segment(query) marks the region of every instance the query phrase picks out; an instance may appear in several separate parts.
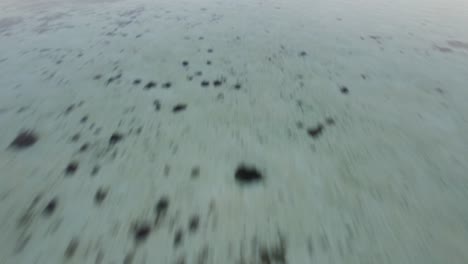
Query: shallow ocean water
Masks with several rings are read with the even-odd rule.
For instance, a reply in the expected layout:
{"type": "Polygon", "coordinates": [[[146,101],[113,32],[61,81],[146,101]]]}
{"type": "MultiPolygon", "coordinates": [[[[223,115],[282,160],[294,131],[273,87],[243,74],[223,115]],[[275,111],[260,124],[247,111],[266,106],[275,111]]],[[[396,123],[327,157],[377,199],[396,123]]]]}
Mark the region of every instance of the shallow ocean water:
{"type": "Polygon", "coordinates": [[[468,161],[468,2],[460,0],[358,1],[340,0],[322,1],[132,0],[4,0],[0,2],[0,264],[48,264],[61,263],[122,264],[141,263],[195,264],[340,263],[468,263],[468,161]]]}

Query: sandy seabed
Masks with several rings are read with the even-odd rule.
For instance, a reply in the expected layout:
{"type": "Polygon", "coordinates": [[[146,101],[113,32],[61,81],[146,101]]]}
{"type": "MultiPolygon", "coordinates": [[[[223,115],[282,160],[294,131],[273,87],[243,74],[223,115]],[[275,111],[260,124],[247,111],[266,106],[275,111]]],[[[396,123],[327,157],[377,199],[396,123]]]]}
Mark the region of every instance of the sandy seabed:
{"type": "Polygon", "coordinates": [[[0,264],[24,264],[86,263],[95,264],[209,264],[329,263],[468,264],[468,15],[468,4],[461,0],[359,1],[342,0],[320,1],[134,0],[2,0],[0,6],[0,264]]]}

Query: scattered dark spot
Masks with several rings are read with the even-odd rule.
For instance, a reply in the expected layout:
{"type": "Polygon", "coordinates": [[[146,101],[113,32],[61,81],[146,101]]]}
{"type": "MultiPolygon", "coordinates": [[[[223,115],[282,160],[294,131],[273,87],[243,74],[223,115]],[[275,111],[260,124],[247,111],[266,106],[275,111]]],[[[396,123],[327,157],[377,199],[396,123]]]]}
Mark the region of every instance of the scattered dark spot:
{"type": "Polygon", "coordinates": [[[212,215],[211,214],[216,208],[216,201],[213,199],[211,199],[209,204],[209,208],[208,215],[212,215]]]}
{"type": "Polygon", "coordinates": [[[170,172],[170,166],[166,164],[164,167],[164,176],[167,177],[169,176],[170,172]]]}
{"type": "Polygon", "coordinates": [[[444,90],[438,87],[438,88],[435,89],[438,93],[443,94],[444,94],[444,90]]]}
{"type": "Polygon", "coordinates": [[[143,223],[139,223],[134,226],[134,239],[136,243],[142,242],[146,240],[151,231],[151,228],[149,224],[145,222],[143,223]]]}
{"type": "Polygon", "coordinates": [[[361,78],[364,80],[368,79],[366,78],[368,77],[364,74],[361,74],[361,78]]]}
{"type": "Polygon", "coordinates": [[[267,249],[266,248],[262,248],[261,250],[260,248],[260,256],[261,264],[271,264],[271,261],[269,253],[267,249]]]}
{"type": "Polygon", "coordinates": [[[197,39],[202,40],[205,38],[202,36],[201,36],[197,39]]]}
{"type": "Polygon", "coordinates": [[[78,151],[82,152],[86,151],[89,147],[89,144],[88,143],[84,143],[80,148],[80,150],[78,151]]]}
{"type": "Polygon", "coordinates": [[[106,198],[108,191],[108,189],[105,189],[101,187],[96,191],[94,198],[95,203],[99,205],[99,203],[100,205],[105,198],[106,198]]]}
{"type": "Polygon", "coordinates": [[[298,129],[302,129],[304,126],[302,122],[298,121],[297,123],[296,121],[296,125],[298,129]]]}
{"type": "Polygon", "coordinates": [[[271,250],[271,254],[273,259],[277,263],[286,263],[286,245],[284,239],[280,236],[279,240],[280,240],[278,245],[277,245],[271,250]]]}
{"type": "Polygon", "coordinates": [[[143,127],[141,126],[136,129],[136,134],[141,134],[143,127]]]}
{"type": "Polygon", "coordinates": [[[201,86],[205,87],[209,86],[210,82],[209,84],[209,81],[204,80],[201,82],[201,86]]]}
{"type": "Polygon", "coordinates": [[[29,108],[27,107],[20,107],[17,111],[17,113],[21,113],[27,109],[29,108]]]}
{"type": "Polygon", "coordinates": [[[116,132],[114,133],[113,133],[109,139],[109,145],[113,145],[117,143],[123,139],[123,135],[120,133],[116,132]]]}
{"type": "Polygon", "coordinates": [[[85,123],[88,119],[89,118],[86,114],[86,116],[83,116],[80,121],[81,123],[85,123]]]}
{"type": "Polygon", "coordinates": [[[102,77],[102,75],[100,74],[96,75],[92,78],[95,80],[100,80],[102,77]]]}
{"type": "Polygon", "coordinates": [[[236,83],[234,86],[235,89],[238,90],[241,88],[241,84],[240,83],[236,83]]]}
{"type": "Polygon", "coordinates": [[[175,113],[180,112],[186,110],[187,106],[186,104],[178,104],[173,107],[173,112],[175,113]]]}
{"type": "Polygon", "coordinates": [[[128,253],[127,253],[123,261],[123,264],[132,264],[133,262],[134,257],[135,253],[134,252],[130,252],[128,253]]]}
{"type": "Polygon", "coordinates": [[[322,124],[319,123],[316,127],[310,128],[307,130],[307,132],[312,138],[316,138],[322,134],[324,128],[322,124]]]}
{"type": "Polygon", "coordinates": [[[154,100],[153,104],[155,108],[156,111],[159,111],[161,109],[161,105],[160,101],[156,99],[157,100],[154,100]]]}
{"type": "Polygon", "coordinates": [[[303,107],[303,102],[301,100],[297,100],[296,102],[299,107],[300,108],[302,112],[304,112],[303,108],[302,105],[303,107]]]}
{"type": "Polygon", "coordinates": [[[198,71],[196,72],[195,73],[196,76],[201,76],[202,75],[202,71],[198,71]]]}
{"type": "Polygon", "coordinates": [[[58,60],[57,62],[56,60],[56,64],[61,64],[62,62],[62,60],[58,60]]]}
{"type": "MultiPolygon", "coordinates": [[[[199,253],[197,257],[197,264],[204,264],[208,263],[209,250],[208,245],[204,245],[200,252],[199,253]]],[[[244,264],[243,261],[242,263],[238,263],[240,264],[244,264]]]]}
{"type": "Polygon", "coordinates": [[[191,233],[193,233],[197,231],[199,226],[199,217],[196,215],[195,215],[191,217],[189,221],[188,228],[191,233]]]}
{"type": "Polygon", "coordinates": [[[72,239],[69,243],[65,251],[64,257],[65,256],[67,258],[72,258],[74,255],[77,249],[79,244],[79,240],[76,238],[72,238],[72,239]]]}
{"type": "Polygon", "coordinates": [[[14,250],[15,254],[22,252],[26,246],[29,242],[32,236],[31,234],[24,233],[20,235],[16,243],[15,248],[14,250]]]}
{"type": "Polygon", "coordinates": [[[215,80],[213,83],[214,86],[216,87],[221,85],[222,83],[222,81],[220,80],[215,80]]]}
{"type": "Polygon", "coordinates": [[[329,117],[325,119],[325,122],[329,125],[334,125],[335,124],[335,120],[333,118],[329,117]]]}
{"type": "Polygon", "coordinates": [[[207,50],[208,53],[212,53],[213,52],[213,48],[212,50],[211,48],[207,50]]]}
{"type": "Polygon", "coordinates": [[[340,86],[340,89],[341,93],[346,94],[350,93],[349,92],[349,89],[345,86],[340,86]]]}
{"type": "Polygon", "coordinates": [[[309,255],[311,258],[314,254],[314,247],[312,238],[309,237],[307,240],[307,247],[309,254],[309,255]]]}
{"type": "Polygon", "coordinates": [[[114,81],[120,79],[122,75],[121,73],[117,74],[116,76],[110,77],[107,81],[106,85],[108,85],[114,81]]]}
{"type": "Polygon", "coordinates": [[[303,57],[307,55],[308,54],[304,51],[301,51],[299,54],[299,56],[303,57]]]}
{"type": "Polygon", "coordinates": [[[182,65],[186,67],[187,65],[188,67],[189,62],[188,61],[184,61],[183,60],[182,65]]]}
{"type": "Polygon", "coordinates": [[[29,147],[30,147],[36,143],[38,139],[38,136],[34,131],[30,130],[24,130],[26,131],[21,131],[10,144],[9,146],[18,149],[23,149],[29,147]]]}
{"type": "Polygon", "coordinates": [[[139,85],[141,83],[141,79],[135,79],[133,82],[134,85],[139,85]]]}
{"type": "Polygon", "coordinates": [[[468,50],[468,42],[464,42],[457,40],[449,40],[448,39],[447,44],[450,46],[454,48],[456,48],[468,50]]]}
{"type": "Polygon", "coordinates": [[[65,114],[69,114],[75,107],[75,105],[73,104],[69,106],[68,106],[65,111],[65,114]]]}
{"type": "Polygon", "coordinates": [[[173,244],[174,248],[177,248],[183,241],[183,231],[180,229],[179,229],[175,232],[173,244]]]}
{"type": "Polygon", "coordinates": [[[207,61],[206,62],[207,65],[211,65],[213,63],[209,60],[207,61]]]}
{"type": "Polygon", "coordinates": [[[285,264],[287,263],[286,256],[287,255],[286,250],[286,244],[283,238],[281,236],[278,244],[271,247],[272,248],[261,247],[259,251],[260,258],[261,264],[265,264],[278,263],[285,264]]]}
{"type": "Polygon", "coordinates": [[[172,85],[172,83],[171,82],[167,82],[163,84],[162,87],[166,89],[170,88],[172,85]]]}
{"type": "Polygon", "coordinates": [[[169,199],[167,197],[163,196],[164,197],[161,197],[157,203],[155,208],[155,212],[157,215],[164,214],[167,212],[169,205],[169,199]]]}
{"type": "Polygon", "coordinates": [[[436,45],[434,45],[433,48],[438,51],[444,53],[450,53],[454,51],[451,48],[438,46],[436,45]]]}
{"type": "Polygon", "coordinates": [[[193,76],[187,76],[187,80],[190,81],[194,80],[193,79],[193,76]]]}
{"type": "Polygon", "coordinates": [[[79,165],[77,161],[73,161],[71,162],[67,165],[67,166],[65,170],[65,174],[67,175],[71,175],[75,173],[77,170],[78,169],[78,165],[79,165]]]}
{"type": "Polygon", "coordinates": [[[163,197],[160,198],[155,207],[155,220],[154,225],[157,226],[164,217],[165,216],[169,206],[169,202],[168,198],[163,196],[163,197]]]}
{"type": "Polygon", "coordinates": [[[262,175],[256,168],[252,167],[248,167],[242,164],[237,167],[235,174],[235,178],[238,183],[243,184],[250,184],[258,182],[264,179],[262,175]]]}
{"type": "Polygon", "coordinates": [[[57,206],[57,198],[52,198],[47,204],[43,211],[43,214],[47,216],[48,216],[52,215],[55,210],[57,206]]]}
{"type": "Polygon", "coordinates": [[[169,219],[168,228],[169,231],[172,232],[174,230],[175,224],[178,219],[179,214],[177,212],[176,215],[169,219]]]}
{"type": "Polygon", "coordinates": [[[78,133],[74,134],[71,138],[72,143],[73,142],[77,142],[80,138],[80,134],[78,133]]]}
{"type": "Polygon", "coordinates": [[[94,262],[94,264],[102,264],[102,263],[104,259],[104,254],[102,250],[103,249],[99,249],[98,253],[96,255],[94,262]]]}
{"type": "Polygon", "coordinates": [[[21,227],[25,226],[32,221],[33,213],[32,211],[34,207],[34,205],[31,205],[27,210],[26,212],[21,215],[17,221],[17,227],[21,227]]]}
{"type": "Polygon", "coordinates": [[[39,202],[41,200],[42,194],[40,193],[37,195],[36,195],[30,205],[30,209],[34,208],[39,202]]]}
{"type": "Polygon", "coordinates": [[[91,176],[93,176],[97,175],[97,174],[99,171],[100,170],[100,166],[96,165],[95,165],[92,170],[91,172],[91,176]]]}
{"type": "Polygon", "coordinates": [[[200,167],[196,166],[197,167],[193,167],[191,171],[191,178],[198,178],[200,173],[200,167]]]}
{"type": "Polygon", "coordinates": [[[152,88],[156,87],[157,83],[152,81],[151,81],[147,83],[144,88],[147,90],[151,89],[152,88]]]}
{"type": "Polygon", "coordinates": [[[219,93],[216,98],[218,100],[220,100],[224,99],[224,94],[223,93],[219,93]]]}

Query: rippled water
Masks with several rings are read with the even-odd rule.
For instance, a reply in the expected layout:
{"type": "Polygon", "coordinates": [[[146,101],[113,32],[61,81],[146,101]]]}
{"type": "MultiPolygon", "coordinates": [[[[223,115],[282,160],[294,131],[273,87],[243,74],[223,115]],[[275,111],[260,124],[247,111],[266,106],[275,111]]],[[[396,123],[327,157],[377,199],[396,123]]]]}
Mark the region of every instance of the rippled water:
{"type": "Polygon", "coordinates": [[[461,0],[254,1],[192,0],[184,1],[130,0],[2,0],[0,6],[0,263],[90,263],[94,264],[135,263],[262,263],[425,263],[468,263],[468,174],[468,83],[468,2],[461,0]]]}

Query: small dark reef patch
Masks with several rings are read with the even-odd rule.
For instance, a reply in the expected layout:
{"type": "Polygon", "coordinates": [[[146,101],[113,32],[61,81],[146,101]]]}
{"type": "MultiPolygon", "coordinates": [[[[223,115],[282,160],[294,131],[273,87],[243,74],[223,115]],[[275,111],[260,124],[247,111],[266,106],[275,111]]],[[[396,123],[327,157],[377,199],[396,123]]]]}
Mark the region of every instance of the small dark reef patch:
{"type": "Polygon", "coordinates": [[[21,131],[12,142],[11,141],[10,147],[18,149],[23,149],[29,147],[30,147],[35,144],[38,140],[38,134],[31,130],[24,130],[26,131],[21,131]]]}
{"type": "Polygon", "coordinates": [[[264,178],[262,174],[254,167],[250,167],[243,164],[242,164],[237,167],[235,174],[235,177],[236,181],[240,184],[250,184],[257,183],[263,180],[264,180],[264,178]]]}
{"type": "Polygon", "coordinates": [[[173,107],[173,112],[176,113],[186,110],[187,106],[186,104],[180,103],[182,104],[178,104],[173,107]]]}
{"type": "Polygon", "coordinates": [[[320,123],[313,127],[308,129],[307,131],[308,135],[312,137],[312,138],[316,138],[320,136],[323,132],[324,128],[324,126],[320,123]]]}

